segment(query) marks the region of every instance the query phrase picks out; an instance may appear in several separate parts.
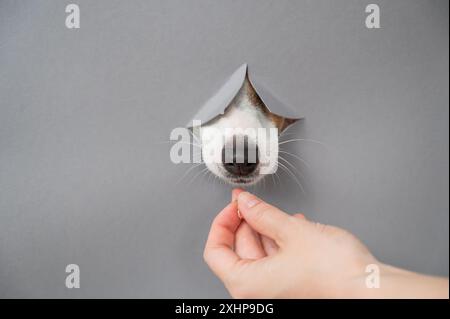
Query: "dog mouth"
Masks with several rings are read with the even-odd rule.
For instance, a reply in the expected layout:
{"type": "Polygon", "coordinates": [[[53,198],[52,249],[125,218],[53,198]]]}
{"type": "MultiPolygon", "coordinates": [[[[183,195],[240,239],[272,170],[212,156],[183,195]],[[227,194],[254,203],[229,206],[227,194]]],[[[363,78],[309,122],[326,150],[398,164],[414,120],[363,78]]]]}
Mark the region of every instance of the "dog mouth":
{"type": "Polygon", "coordinates": [[[241,176],[230,174],[223,174],[222,178],[227,182],[232,185],[239,186],[249,186],[255,184],[259,181],[260,177],[259,174],[254,174],[246,176],[241,176]]]}
{"type": "Polygon", "coordinates": [[[256,180],[253,178],[243,178],[237,177],[239,178],[230,178],[229,180],[231,184],[242,185],[249,185],[254,184],[256,180]]]}

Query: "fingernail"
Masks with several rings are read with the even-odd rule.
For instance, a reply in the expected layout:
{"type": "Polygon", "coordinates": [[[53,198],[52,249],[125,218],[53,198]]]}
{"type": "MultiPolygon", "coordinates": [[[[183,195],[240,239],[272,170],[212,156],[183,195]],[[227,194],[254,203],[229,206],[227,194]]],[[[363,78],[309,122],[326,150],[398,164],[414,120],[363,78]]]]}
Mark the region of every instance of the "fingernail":
{"type": "Polygon", "coordinates": [[[243,204],[246,208],[251,208],[260,202],[260,200],[255,196],[247,192],[241,192],[238,197],[238,201],[243,204]]]}
{"type": "Polygon", "coordinates": [[[238,207],[238,202],[237,198],[236,198],[232,200],[232,204],[236,205],[237,211],[237,216],[240,218],[238,219],[242,219],[242,216],[238,207]]]}

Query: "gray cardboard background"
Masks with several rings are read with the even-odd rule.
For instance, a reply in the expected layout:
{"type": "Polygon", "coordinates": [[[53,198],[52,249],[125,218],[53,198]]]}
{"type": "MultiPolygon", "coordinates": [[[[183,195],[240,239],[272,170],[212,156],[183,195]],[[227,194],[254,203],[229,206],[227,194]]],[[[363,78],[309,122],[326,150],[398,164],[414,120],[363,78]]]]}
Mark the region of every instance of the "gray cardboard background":
{"type": "Polygon", "coordinates": [[[203,245],[213,217],[228,202],[230,188],[208,177],[191,175],[176,184],[190,165],[173,165],[169,160],[169,133],[174,126],[182,126],[240,64],[247,61],[250,71],[263,80],[266,87],[289,105],[300,109],[306,120],[289,136],[319,140],[328,146],[305,142],[293,143],[290,149],[310,163],[308,169],[293,158],[289,159],[304,173],[305,193],[286,175],[274,186],[271,179],[252,191],[289,212],[301,211],[314,220],[344,227],[359,236],[380,260],[417,271],[449,276],[449,100],[448,1],[399,0],[374,2],[381,6],[381,30],[368,30],[364,26],[366,1],[76,1],[81,10],[81,29],[66,30],[64,8],[70,1],[0,1],[0,297],[228,297],[226,291],[202,261],[203,245]],[[65,289],[66,264],[77,263],[81,270],[81,289],[65,289]]]}

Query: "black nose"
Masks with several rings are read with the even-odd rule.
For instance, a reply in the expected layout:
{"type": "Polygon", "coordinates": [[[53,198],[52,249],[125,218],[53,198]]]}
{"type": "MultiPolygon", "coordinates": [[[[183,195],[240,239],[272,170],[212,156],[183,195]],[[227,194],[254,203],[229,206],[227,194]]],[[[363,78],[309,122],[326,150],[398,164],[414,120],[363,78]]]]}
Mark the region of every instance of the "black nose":
{"type": "Polygon", "coordinates": [[[257,146],[249,149],[246,143],[242,149],[236,149],[235,144],[232,149],[233,150],[224,147],[222,151],[222,161],[225,169],[230,173],[236,176],[245,176],[249,175],[255,171],[259,163],[258,152],[257,146]],[[228,158],[224,155],[228,152],[232,152],[233,155],[232,160],[227,161],[226,159],[230,158],[231,160],[231,156],[229,154],[228,158]],[[248,151],[255,152],[253,155],[249,156],[248,151]]]}

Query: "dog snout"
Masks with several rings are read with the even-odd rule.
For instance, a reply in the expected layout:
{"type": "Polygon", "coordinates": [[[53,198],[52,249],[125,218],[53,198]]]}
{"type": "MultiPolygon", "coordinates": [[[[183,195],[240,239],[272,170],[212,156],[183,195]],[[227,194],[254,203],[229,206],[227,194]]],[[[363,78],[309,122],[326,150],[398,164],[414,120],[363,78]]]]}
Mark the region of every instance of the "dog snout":
{"type": "Polygon", "coordinates": [[[246,142],[244,147],[238,147],[234,144],[231,149],[226,147],[222,148],[222,162],[224,167],[226,171],[236,176],[247,176],[251,174],[255,171],[258,166],[259,162],[258,149],[256,145],[250,148],[246,142]]]}

